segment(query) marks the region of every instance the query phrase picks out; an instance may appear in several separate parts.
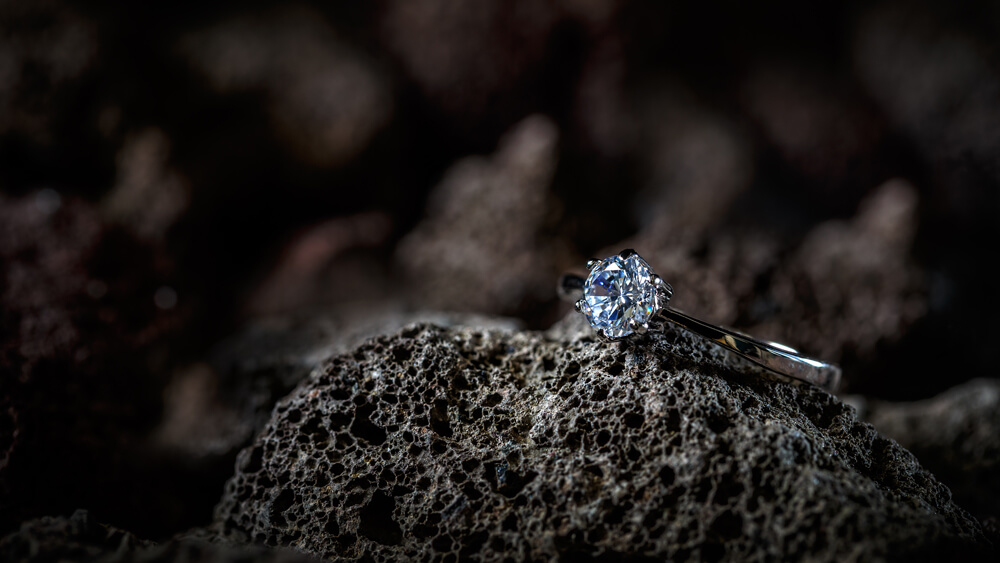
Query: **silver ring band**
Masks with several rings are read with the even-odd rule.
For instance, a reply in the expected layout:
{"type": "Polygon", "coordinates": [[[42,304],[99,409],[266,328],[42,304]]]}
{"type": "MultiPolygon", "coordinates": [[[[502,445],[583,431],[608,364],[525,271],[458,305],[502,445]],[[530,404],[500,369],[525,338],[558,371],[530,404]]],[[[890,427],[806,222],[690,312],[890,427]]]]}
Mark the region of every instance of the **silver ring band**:
{"type": "MultiPolygon", "coordinates": [[[[669,321],[717,344],[777,374],[813,384],[834,393],[840,385],[841,369],[834,365],[807,357],[786,346],[753,338],[735,331],[709,324],[665,305],[674,291],[669,285],[650,271],[642,271],[649,266],[633,251],[629,249],[603,261],[592,260],[587,263],[592,274],[586,279],[573,274],[563,275],[559,285],[559,293],[562,298],[576,300],[577,310],[585,313],[598,334],[606,340],[617,340],[635,333],[640,333],[669,321]],[[599,300],[620,302],[618,313],[632,311],[636,318],[627,319],[629,328],[610,333],[595,312],[604,304],[599,300]],[[652,289],[638,283],[627,285],[637,279],[647,280],[652,289]],[[626,261],[630,260],[638,271],[629,271],[626,261]],[[587,291],[593,288],[596,297],[587,297],[587,291]]],[[[624,322],[619,314],[613,322],[624,322]]],[[[608,306],[598,312],[605,313],[608,306]]]]}

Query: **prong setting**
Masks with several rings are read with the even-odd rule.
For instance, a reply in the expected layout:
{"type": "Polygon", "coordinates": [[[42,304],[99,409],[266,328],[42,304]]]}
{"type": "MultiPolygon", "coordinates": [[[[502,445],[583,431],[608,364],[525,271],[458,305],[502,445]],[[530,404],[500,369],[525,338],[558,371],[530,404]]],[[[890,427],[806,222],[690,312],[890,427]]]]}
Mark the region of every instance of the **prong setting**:
{"type": "Polygon", "coordinates": [[[587,262],[589,274],[582,284],[583,298],[575,302],[576,310],[584,314],[597,334],[605,341],[621,341],[635,334],[645,334],[669,297],[669,286],[653,272],[649,265],[632,249],[624,249],[619,254],[603,259],[592,259],[587,262]]]}
{"type": "Polygon", "coordinates": [[[657,306],[657,314],[662,310],[673,295],[673,290],[672,286],[658,275],[654,275],[652,279],[655,286],[657,306]]]}
{"type": "Polygon", "coordinates": [[[632,249],[626,249],[604,260],[593,259],[586,261],[589,274],[586,278],[569,274],[563,276],[557,289],[563,299],[574,300],[574,308],[585,315],[598,339],[605,343],[620,342],[632,336],[661,331],[666,323],[674,323],[778,374],[821,386],[835,392],[841,373],[838,367],[802,356],[787,346],[753,339],[742,334],[699,321],[666,306],[673,294],[672,286],[653,272],[648,263],[632,249]]]}
{"type": "Polygon", "coordinates": [[[645,334],[648,329],[648,323],[639,323],[634,318],[629,320],[629,325],[632,331],[637,334],[645,334]]]}

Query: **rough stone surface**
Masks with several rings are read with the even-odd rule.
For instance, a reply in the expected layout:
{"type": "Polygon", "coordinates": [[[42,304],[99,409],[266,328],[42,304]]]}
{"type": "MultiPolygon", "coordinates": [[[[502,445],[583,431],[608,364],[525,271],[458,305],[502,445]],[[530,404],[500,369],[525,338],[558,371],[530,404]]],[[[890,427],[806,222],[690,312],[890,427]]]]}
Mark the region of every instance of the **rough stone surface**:
{"type": "Polygon", "coordinates": [[[815,387],[791,384],[763,373],[678,329],[634,345],[597,343],[581,315],[573,315],[547,333],[441,328],[421,323],[368,341],[352,352],[332,359],[277,405],[270,421],[255,442],[238,456],[237,469],[217,510],[213,532],[229,540],[295,548],[328,558],[391,560],[550,560],[650,558],[721,560],[896,558],[950,552],[984,554],[989,547],[977,521],[951,502],[950,493],[905,450],[856,418],[855,410],[815,387]]]}
{"type": "MultiPolygon", "coordinates": [[[[849,220],[832,220],[817,225],[794,245],[761,231],[740,232],[736,227],[718,233],[705,224],[695,229],[688,223],[676,231],[671,220],[681,212],[670,212],[623,245],[633,247],[646,257],[653,269],[676,288],[672,303],[686,312],[716,323],[737,327],[755,336],[784,343],[839,364],[874,360],[880,347],[893,342],[927,312],[927,294],[923,274],[910,255],[916,228],[918,196],[912,186],[900,179],[886,182],[860,206],[856,215],[849,220]]],[[[695,200],[680,208],[696,205],[698,194],[688,195],[695,200]]],[[[846,378],[851,385],[852,371],[847,369],[846,378]]]]}
{"type": "MultiPolygon", "coordinates": [[[[378,334],[395,331],[413,322],[431,322],[439,326],[473,326],[512,330],[520,327],[516,320],[457,313],[404,312],[398,306],[366,307],[356,309],[343,308],[305,318],[277,317],[262,319],[250,324],[215,347],[208,361],[189,366],[175,373],[165,393],[164,420],[155,433],[158,445],[193,462],[220,456],[236,455],[266,424],[275,403],[289,392],[312,371],[334,356],[350,351],[366,339],[378,334]]],[[[233,466],[229,457],[227,471],[233,466]]]]}
{"type": "Polygon", "coordinates": [[[237,562],[255,561],[259,562],[292,563],[316,561],[304,553],[283,549],[271,549],[253,546],[234,546],[187,539],[160,544],[140,539],[121,529],[98,523],[86,510],[78,510],[70,517],[45,517],[25,522],[18,531],[0,539],[0,560],[11,562],[44,561],[98,561],[107,563],[132,561],[155,562],[181,562],[192,563],[200,561],[237,562]]]}
{"type": "Polygon", "coordinates": [[[542,235],[552,205],[548,190],[555,169],[557,130],[553,121],[541,116],[532,116],[522,121],[503,138],[496,153],[490,158],[470,157],[455,164],[432,195],[428,207],[428,217],[400,242],[396,258],[412,289],[416,301],[429,308],[509,314],[552,297],[559,274],[554,254],[561,246],[542,235]]]}
{"type": "Polygon", "coordinates": [[[922,464],[950,488],[957,503],[974,513],[1000,522],[1000,381],[988,379],[976,379],[956,387],[930,399],[914,402],[896,403],[880,401],[868,401],[863,407],[863,417],[870,422],[881,432],[897,441],[915,454],[922,464]]]}

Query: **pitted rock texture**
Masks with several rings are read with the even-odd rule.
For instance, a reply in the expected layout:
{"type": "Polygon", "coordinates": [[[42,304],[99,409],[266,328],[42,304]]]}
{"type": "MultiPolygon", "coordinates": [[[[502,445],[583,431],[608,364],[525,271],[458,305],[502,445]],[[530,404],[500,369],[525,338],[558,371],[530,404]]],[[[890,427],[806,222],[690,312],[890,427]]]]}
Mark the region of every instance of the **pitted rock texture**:
{"type": "Polygon", "coordinates": [[[70,561],[98,561],[104,563],[131,562],[174,562],[195,563],[201,561],[210,562],[255,563],[309,563],[317,560],[305,554],[289,549],[275,549],[256,546],[240,546],[210,543],[191,539],[180,539],[161,544],[139,539],[134,535],[121,529],[99,523],[86,510],[79,510],[69,517],[45,517],[24,522],[19,530],[0,539],[0,560],[7,562],[70,561]]]}
{"type": "Polygon", "coordinates": [[[213,531],[231,541],[293,547],[319,556],[372,560],[553,560],[651,558],[718,560],[893,558],[949,552],[983,553],[988,547],[978,522],[950,501],[950,493],[906,451],[857,419],[855,411],[816,387],[792,384],[762,373],[678,329],[637,344],[596,342],[573,316],[548,333],[439,328],[425,323],[368,341],[351,353],[334,358],[277,405],[269,423],[251,447],[242,451],[217,512],[213,531]]]}
{"type": "Polygon", "coordinates": [[[870,400],[863,408],[865,419],[869,421],[881,432],[897,441],[915,454],[922,464],[934,472],[953,492],[956,502],[981,517],[989,517],[1000,523],[1000,381],[993,379],[976,379],[955,387],[935,397],[920,401],[895,403],[870,400]]]}
{"type": "Polygon", "coordinates": [[[163,422],[156,432],[157,444],[193,462],[219,457],[227,460],[225,476],[229,475],[234,457],[265,425],[276,402],[288,393],[315,368],[334,356],[350,351],[372,336],[392,332],[414,322],[429,322],[441,326],[470,325],[493,328],[515,329],[521,325],[515,320],[462,313],[428,312],[406,312],[393,305],[368,306],[351,309],[342,308],[306,318],[278,317],[260,320],[247,326],[215,347],[208,362],[193,365],[175,374],[165,393],[163,422]]]}

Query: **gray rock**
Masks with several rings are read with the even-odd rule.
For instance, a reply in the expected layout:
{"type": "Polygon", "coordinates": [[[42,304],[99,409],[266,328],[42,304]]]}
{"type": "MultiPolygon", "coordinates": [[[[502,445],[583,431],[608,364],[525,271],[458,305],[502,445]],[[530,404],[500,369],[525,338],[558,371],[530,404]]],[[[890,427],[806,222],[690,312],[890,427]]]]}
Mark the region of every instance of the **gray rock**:
{"type": "Polygon", "coordinates": [[[431,312],[409,312],[394,304],[365,306],[354,308],[344,307],[304,318],[287,316],[258,319],[216,346],[207,362],[195,364],[177,372],[167,387],[164,399],[164,419],[154,434],[157,446],[192,463],[223,459],[231,467],[232,457],[264,427],[276,402],[288,393],[312,371],[334,356],[348,352],[372,336],[396,331],[409,323],[428,322],[441,326],[474,326],[501,329],[514,329],[520,326],[516,320],[463,313],[431,312]]]}
{"type": "Polygon", "coordinates": [[[315,561],[312,557],[292,550],[210,543],[188,539],[168,542],[161,544],[139,539],[130,533],[115,527],[98,523],[86,510],[78,510],[70,517],[45,517],[25,522],[18,531],[0,539],[0,560],[9,562],[46,561],[92,561],[106,563],[129,562],[176,562],[195,563],[201,561],[221,562],[300,563],[315,561]]]}
{"type": "Polygon", "coordinates": [[[985,516],[1000,517],[1000,380],[976,379],[953,388],[931,399],[904,403],[879,402],[871,401],[866,404],[864,418],[872,423],[878,430],[912,451],[918,459],[950,488],[959,504],[973,512],[985,516]]]}
{"type": "Polygon", "coordinates": [[[226,540],[296,548],[321,557],[378,560],[551,560],[650,558],[678,560],[880,559],[951,554],[985,555],[990,547],[978,522],[951,501],[950,492],[901,447],[858,420],[854,410],[818,388],[790,383],[765,373],[678,329],[640,343],[597,343],[577,316],[571,316],[547,333],[411,325],[395,335],[373,338],[353,351],[330,360],[277,405],[263,433],[238,456],[237,468],[217,509],[211,532],[226,540]]]}

